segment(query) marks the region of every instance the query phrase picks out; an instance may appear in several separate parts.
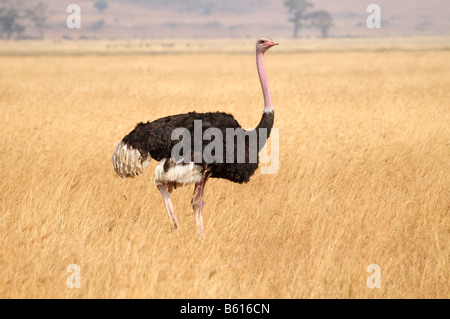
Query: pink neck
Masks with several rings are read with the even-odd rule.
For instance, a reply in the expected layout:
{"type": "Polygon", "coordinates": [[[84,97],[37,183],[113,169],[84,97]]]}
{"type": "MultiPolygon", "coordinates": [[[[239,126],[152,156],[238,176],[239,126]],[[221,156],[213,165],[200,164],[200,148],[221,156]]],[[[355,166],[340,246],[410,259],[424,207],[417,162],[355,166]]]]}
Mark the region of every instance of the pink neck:
{"type": "Polygon", "coordinates": [[[264,107],[264,112],[274,111],[269,85],[267,75],[265,70],[264,59],[264,53],[262,52],[257,51],[256,56],[258,73],[260,80],[263,93],[265,106],[264,107]]]}

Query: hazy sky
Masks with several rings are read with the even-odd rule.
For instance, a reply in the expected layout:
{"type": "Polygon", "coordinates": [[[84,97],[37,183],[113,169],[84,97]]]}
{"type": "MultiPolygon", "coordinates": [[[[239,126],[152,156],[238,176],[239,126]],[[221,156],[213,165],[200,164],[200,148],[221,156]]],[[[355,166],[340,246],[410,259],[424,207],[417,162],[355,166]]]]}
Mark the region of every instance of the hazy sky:
{"type": "MultiPolygon", "coordinates": [[[[48,21],[49,27],[46,32],[46,37],[57,38],[63,36],[76,38],[83,37],[131,38],[166,37],[254,37],[261,34],[270,34],[277,37],[291,37],[294,26],[288,21],[289,16],[283,0],[259,0],[247,1],[233,0],[223,1],[201,0],[103,0],[108,5],[102,11],[93,5],[97,0],[73,0],[69,1],[53,0],[29,0],[20,2],[24,6],[32,6],[39,2],[47,3],[48,21]],[[81,7],[81,30],[69,30],[65,24],[68,14],[65,8],[73,2],[81,7]]],[[[315,5],[308,11],[327,10],[333,18],[333,26],[329,32],[329,36],[413,36],[450,35],[450,0],[340,0],[308,0],[315,5]],[[371,14],[366,12],[367,6],[372,3],[378,4],[381,10],[381,29],[369,29],[366,23],[367,17],[371,14]]],[[[302,37],[320,36],[320,31],[313,29],[304,29],[298,34],[302,37]]],[[[25,33],[30,36],[37,35],[32,25],[28,25],[25,33]]]]}

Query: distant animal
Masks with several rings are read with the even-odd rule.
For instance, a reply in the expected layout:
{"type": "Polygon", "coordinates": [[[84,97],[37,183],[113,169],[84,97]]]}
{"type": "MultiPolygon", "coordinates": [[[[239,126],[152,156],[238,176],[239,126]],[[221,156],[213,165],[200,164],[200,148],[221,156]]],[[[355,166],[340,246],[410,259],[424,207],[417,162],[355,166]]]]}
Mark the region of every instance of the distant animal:
{"type": "MultiPolygon", "coordinates": [[[[222,161],[205,161],[202,157],[196,161],[196,148],[192,148],[187,161],[182,161],[174,158],[172,153],[174,146],[181,141],[171,137],[175,129],[183,128],[189,132],[191,136],[195,134],[195,122],[201,120],[201,129],[203,134],[208,128],[219,129],[223,134],[223,145],[227,148],[226,129],[240,129],[241,127],[231,114],[220,112],[201,113],[191,112],[184,114],[173,115],[158,119],[152,122],[140,123],[116,146],[112,159],[115,171],[121,178],[134,177],[141,174],[148,166],[151,158],[159,162],[154,173],[154,181],[162,195],[171,225],[172,230],[179,229],[179,223],[170,198],[170,194],[175,187],[187,184],[195,184],[194,191],[191,202],[194,210],[197,228],[197,235],[201,241],[204,237],[204,231],[202,213],[204,202],[204,192],[206,181],[210,178],[220,178],[229,180],[236,183],[247,183],[258,167],[259,158],[258,153],[266,141],[257,147],[256,160],[250,160],[249,143],[244,143],[244,161],[239,162],[235,153],[232,161],[223,157],[222,161]]],[[[260,37],[256,43],[256,64],[264,98],[264,111],[257,127],[251,131],[245,131],[245,133],[256,133],[258,141],[263,128],[267,139],[273,126],[274,118],[274,110],[267,76],[264,63],[264,54],[269,48],[279,44],[266,37],[260,37]]],[[[240,143],[234,143],[232,149],[240,152],[236,148],[240,143]]],[[[202,141],[202,150],[206,144],[202,141]]]]}

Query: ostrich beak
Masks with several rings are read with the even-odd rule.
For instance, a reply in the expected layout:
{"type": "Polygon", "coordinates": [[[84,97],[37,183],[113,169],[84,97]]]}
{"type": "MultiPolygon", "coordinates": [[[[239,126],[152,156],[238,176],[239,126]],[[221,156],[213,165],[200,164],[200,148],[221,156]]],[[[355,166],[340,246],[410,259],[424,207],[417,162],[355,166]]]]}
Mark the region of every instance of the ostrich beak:
{"type": "Polygon", "coordinates": [[[271,46],[279,45],[279,43],[277,42],[271,42],[270,45],[271,46]]]}

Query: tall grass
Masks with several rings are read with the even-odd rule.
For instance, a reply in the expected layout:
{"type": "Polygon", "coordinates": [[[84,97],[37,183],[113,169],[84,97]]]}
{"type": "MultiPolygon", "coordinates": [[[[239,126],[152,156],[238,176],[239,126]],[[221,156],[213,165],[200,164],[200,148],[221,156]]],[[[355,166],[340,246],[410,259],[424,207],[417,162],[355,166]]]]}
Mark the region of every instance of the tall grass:
{"type": "Polygon", "coordinates": [[[265,55],[275,108],[275,125],[280,131],[280,169],[275,175],[262,175],[258,170],[249,184],[241,185],[213,179],[207,183],[204,216],[206,239],[201,243],[195,238],[195,220],[190,203],[192,186],[177,189],[171,196],[182,227],[179,234],[169,233],[169,223],[160,194],[153,183],[154,160],[145,175],[125,181],[115,176],[110,159],[116,143],[139,122],[188,111],[224,111],[233,113],[244,128],[255,127],[264,107],[253,54],[226,54],[79,56],[0,56],[0,105],[2,124],[0,128],[0,297],[7,298],[133,298],[137,297],[168,298],[449,298],[449,248],[450,130],[449,126],[450,70],[448,51],[328,52],[281,54],[275,48],[265,55]],[[66,283],[70,263],[81,267],[81,289],[69,289],[66,283]],[[370,263],[381,267],[381,288],[369,289],[366,284],[370,263]]]}

